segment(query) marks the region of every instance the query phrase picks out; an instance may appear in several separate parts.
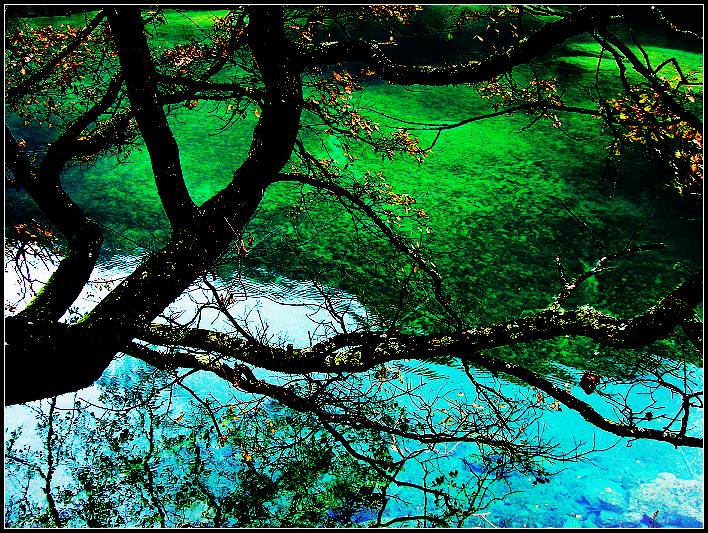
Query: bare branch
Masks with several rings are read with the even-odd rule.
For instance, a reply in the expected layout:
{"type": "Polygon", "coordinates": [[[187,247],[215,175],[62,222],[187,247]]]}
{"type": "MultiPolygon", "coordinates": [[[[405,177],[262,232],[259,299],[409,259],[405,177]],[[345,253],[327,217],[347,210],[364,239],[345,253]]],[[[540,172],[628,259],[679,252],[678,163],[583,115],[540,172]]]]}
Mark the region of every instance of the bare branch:
{"type": "Polygon", "coordinates": [[[542,377],[527,369],[515,364],[501,361],[482,354],[477,354],[469,360],[472,364],[478,364],[492,371],[504,373],[521,379],[528,384],[542,390],[571,409],[579,413],[587,421],[599,428],[622,437],[633,438],[640,438],[668,442],[676,446],[703,447],[703,438],[689,436],[682,432],[674,432],[638,427],[634,425],[615,422],[600,415],[592,406],[553,384],[550,380],[542,377]]]}
{"type": "Polygon", "coordinates": [[[365,214],[397,249],[409,256],[419,268],[428,274],[432,282],[436,299],[449,315],[456,323],[458,330],[462,330],[463,326],[458,314],[451,306],[449,297],[444,294],[442,278],[433,265],[426,261],[419,252],[406,244],[402,237],[394,233],[386,223],[376,214],[374,210],[359,197],[345,188],[336,184],[333,179],[334,177],[313,158],[310,159],[329,180],[320,180],[299,173],[280,174],[278,177],[280,181],[295,181],[333,192],[339,200],[346,199],[365,214]]]}
{"type": "MultiPolygon", "coordinates": [[[[600,273],[606,268],[608,264],[629,255],[636,253],[655,250],[663,248],[663,243],[654,243],[650,244],[640,245],[624,249],[619,252],[605,256],[598,260],[595,266],[581,274],[569,282],[566,282],[562,290],[550,308],[553,309],[559,309],[563,304],[580,285],[588,279],[600,273]]],[[[557,260],[562,279],[565,278],[558,257],[557,260]]]]}

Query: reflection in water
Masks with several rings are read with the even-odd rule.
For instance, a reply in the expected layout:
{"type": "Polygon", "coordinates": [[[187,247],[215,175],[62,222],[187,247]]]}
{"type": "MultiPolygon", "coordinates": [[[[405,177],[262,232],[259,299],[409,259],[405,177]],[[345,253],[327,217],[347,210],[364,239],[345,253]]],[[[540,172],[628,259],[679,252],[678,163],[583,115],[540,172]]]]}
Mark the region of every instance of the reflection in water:
{"type": "MultiPolygon", "coordinates": [[[[591,454],[586,460],[546,478],[528,478],[515,473],[497,474],[505,483],[495,487],[500,495],[510,488],[517,493],[490,505],[473,525],[534,526],[581,527],[702,526],[703,503],[703,451],[694,449],[678,450],[665,443],[642,441],[630,443],[594,429],[574,412],[545,410],[532,429],[568,449],[584,443],[581,449],[609,450],[591,454]]],[[[322,337],[341,330],[342,324],[327,312],[322,294],[328,294],[336,312],[342,314],[344,327],[353,328],[367,312],[351,295],[305,282],[279,279],[277,284],[263,284],[244,278],[215,279],[212,284],[228,301],[231,314],[252,330],[278,344],[304,347],[322,337]]],[[[147,364],[127,356],[118,356],[95,386],[58,398],[55,408],[67,415],[79,398],[99,420],[112,406],[106,391],[132,391],[138,399],[156,385],[147,364]]],[[[412,364],[402,362],[396,367],[403,381],[415,383],[421,396],[427,395],[443,409],[448,397],[474,397],[475,390],[460,369],[430,364],[424,381],[412,364]]],[[[195,409],[191,392],[214,404],[227,405],[249,400],[248,395],[238,393],[214,376],[202,372],[183,379],[184,388],[169,389],[169,410],[191,419],[195,409]]],[[[215,309],[204,306],[214,298],[207,287],[196,284],[165,311],[179,321],[221,331],[232,331],[229,321],[215,309]]],[[[32,405],[5,407],[5,445],[18,427],[23,429],[12,448],[24,448],[42,456],[46,426],[38,423],[38,408],[46,417],[50,404],[36,402],[32,405]]],[[[119,280],[137,266],[140,258],[121,256],[99,265],[67,320],[92,308],[119,280]]],[[[473,445],[438,445],[420,457],[434,459],[441,470],[461,469],[479,475],[488,468],[487,463],[469,459],[476,456],[473,445]]],[[[392,487],[385,518],[422,512],[424,503],[421,496],[392,487]]],[[[44,501],[42,479],[36,477],[26,486],[26,479],[8,473],[6,471],[6,503],[15,504],[27,487],[29,500],[44,501]]],[[[52,483],[58,488],[82,477],[81,469],[71,471],[59,465],[52,483]]],[[[227,447],[218,451],[222,466],[243,462],[243,451],[227,447]]],[[[510,398],[529,398],[530,389],[506,383],[503,393],[510,398]]],[[[419,482],[424,474],[419,463],[409,463],[402,478],[419,482]]],[[[21,291],[16,279],[5,273],[5,299],[11,299],[21,291]]],[[[375,515],[363,507],[350,518],[355,521],[367,521],[375,515]]],[[[703,434],[701,417],[690,421],[691,434],[703,434]]],[[[259,372],[259,376],[277,383],[286,378],[270,372],[259,372]]],[[[47,280],[47,270],[35,264],[31,275],[47,280]]],[[[264,404],[266,416],[276,419],[278,410],[274,404],[264,404]]],[[[668,393],[655,397],[656,404],[669,405],[673,400],[668,393]]],[[[499,382],[486,375],[476,376],[482,382],[497,387],[499,382]]],[[[598,395],[583,397],[600,410],[598,395]]],[[[414,403],[403,400],[400,406],[415,409],[414,403]]],[[[702,370],[694,369],[694,379],[702,380],[702,370]]],[[[74,455],[85,453],[75,448],[74,455]]],[[[164,438],[170,431],[162,428],[164,438]]],[[[332,511],[329,517],[340,515],[332,511]]]]}

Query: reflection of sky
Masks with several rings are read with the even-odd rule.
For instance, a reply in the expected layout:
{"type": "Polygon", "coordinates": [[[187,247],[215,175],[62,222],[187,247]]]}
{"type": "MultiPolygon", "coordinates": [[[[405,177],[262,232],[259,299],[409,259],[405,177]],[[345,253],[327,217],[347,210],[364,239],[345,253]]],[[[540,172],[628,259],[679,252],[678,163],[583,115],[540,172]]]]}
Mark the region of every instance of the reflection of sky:
{"type": "MultiPolygon", "coordinates": [[[[537,427],[545,437],[559,444],[559,450],[570,450],[582,442],[579,452],[594,448],[601,451],[588,455],[587,460],[577,463],[556,463],[548,467],[551,472],[561,470],[546,483],[538,483],[534,478],[513,474],[507,478],[512,488],[520,492],[490,506],[485,517],[495,524],[510,527],[645,527],[652,524],[650,519],[657,509],[656,525],[695,527],[702,525],[703,503],[703,450],[693,448],[674,448],[671,444],[645,440],[631,442],[595,428],[574,411],[564,408],[560,411],[544,411],[537,427]]],[[[474,390],[462,371],[434,366],[435,371],[447,375],[450,389],[474,398],[474,390]]],[[[461,445],[452,452],[444,470],[453,470],[464,466],[463,457],[473,455],[477,449],[461,445]]],[[[577,386],[571,391],[600,412],[611,417],[611,411],[598,394],[586,395],[577,386]]],[[[678,406],[680,401],[664,388],[654,394],[656,405],[678,406]]],[[[517,398],[530,398],[530,389],[506,383],[503,390],[505,395],[517,398]]],[[[689,422],[689,435],[703,435],[702,411],[698,410],[689,422]]],[[[422,471],[414,465],[407,473],[411,480],[422,480],[422,471]]],[[[628,398],[630,404],[647,403],[638,390],[628,398]]],[[[694,379],[701,383],[703,375],[702,369],[694,369],[694,379]]],[[[393,504],[391,516],[405,511],[400,505],[393,504]]],[[[496,384],[489,377],[475,376],[481,383],[496,384]]],[[[417,501],[418,508],[410,514],[419,514],[422,510],[422,501],[417,501]]],[[[476,472],[481,471],[481,464],[469,464],[476,472]]],[[[481,518],[469,525],[484,525],[481,518]]],[[[444,457],[444,447],[440,447],[437,454],[444,457]]]]}
{"type": "MultiPolygon", "coordinates": [[[[550,471],[562,470],[545,483],[534,483],[535,479],[513,474],[507,478],[512,488],[520,492],[492,505],[483,512],[489,513],[467,525],[483,525],[484,519],[501,526],[605,527],[658,525],[696,527],[702,524],[703,502],[703,450],[688,448],[675,449],[671,444],[649,441],[628,442],[594,428],[573,411],[563,409],[559,411],[545,411],[530,431],[542,431],[544,436],[558,443],[561,450],[568,450],[584,442],[579,451],[609,449],[590,455],[581,463],[548,465],[550,471]]],[[[277,285],[264,285],[243,279],[230,286],[234,301],[230,309],[232,315],[256,330],[267,323],[267,334],[273,342],[301,347],[338,329],[322,306],[322,298],[311,283],[280,279],[277,285]]],[[[476,392],[462,370],[438,365],[427,365],[437,378],[425,382],[418,394],[472,401],[476,392]]],[[[423,455],[427,459],[434,458],[443,471],[468,468],[480,472],[481,466],[473,460],[476,447],[464,444],[439,446],[423,455]]],[[[25,406],[5,407],[5,440],[14,428],[24,426],[21,443],[40,450],[41,442],[34,430],[36,416],[25,406]]],[[[235,392],[218,378],[208,373],[198,373],[185,382],[198,393],[227,402],[235,392]]],[[[403,501],[392,500],[385,516],[422,514],[422,496],[392,488],[390,494],[397,494],[403,501]]],[[[102,380],[116,380],[127,385],[144,363],[128,357],[118,357],[105,372],[102,380]]],[[[190,322],[199,303],[205,303],[210,295],[200,288],[181,296],[167,311],[181,313],[179,321],[190,322]]],[[[97,268],[93,280],[116,279],[137,265],[137,259],[120,258],[97,268]]],[[[345,321],[349,328],[355,323],[355,315],[364,316],[366,312],[350,295],[328,289],[339,311],[348,310],[345,321]]],[[[76,304],[82,312],[93,307],[107,291],[106,286],[86,287],[76,304]]],[[[227,320],[214,310],[205,309],[198,320],[201,327],[224,331],[230,330],[227,320]]],[[[586,395],[577,386],[574,392],[606,416],[612,417],[612,412],[598,394],[586,395]]],[[[390,368],[402,368],[404,382],[418,385],[425,381],[407,363],[390,363],[390,368]]],[[[530,398],[530,389],[503,382],[504,394],[513,398],[530,398]]],[[[5,300],[12,300],[20,288],[12,274],[5,273],[5,300]]],[[[653,395],[656,406],[672,406],[677,402],[665,388],[653,395]]],[[[78,396],[99,405],[99,387],[93,386],[79,392],[78,396]]],[[[690,434],[703,435],[702,411],[689,420],[690,434]]],[[[419,483],[423,475],[421,467],[413,464],[403,472],[403,477],[419,483]]],[[[186,392],[177,390],[172,401],[188,405],[189,397],[186,392]]],[[[60,396],[58,407],[71,407],[74,394],[60,396]]],[[[629,396],[629,404],[647,401],[638,389],[629,396]]],[[[500,383],[483,374],[475,376],[480,382],[498,387],[500,383]]],[[[6,499],[13,496],[13,481],[6,477],[6,499]]],[[[703,382],[702,369],[693,369],[693,380],[703,382]]],[[[46,270],[37,268],[37,279],[48,279],[46,270]]],[[[222,279],[213,282],[220,291],[227,289],[222,279]]],[[[265,372],[259,376],[278,380],[273,373],[265,372]]],[[[57,484],[64,474],[58,470],[57,484]]],[[[444,407],[443,399],[436,407],[444,407]]]]}

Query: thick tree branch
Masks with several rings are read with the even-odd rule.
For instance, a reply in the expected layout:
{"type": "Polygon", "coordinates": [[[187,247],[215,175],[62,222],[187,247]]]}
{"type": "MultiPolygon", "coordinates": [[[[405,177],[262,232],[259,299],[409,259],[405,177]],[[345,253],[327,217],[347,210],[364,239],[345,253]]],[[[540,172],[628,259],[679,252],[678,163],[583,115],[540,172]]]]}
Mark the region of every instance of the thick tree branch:
{"type": "Polygon", "coordinates": [[[650,69],[633,53],[631,49],[620,40],[610,33],[602,30],[600,33],[604,39],[622,53],[623,56],[628,59],[634,70],[645,78],[653,89],[660,95],[661,100],[671,112],[687,123],[698,132],[703,132],[702,120],[689,110],[677,102],[667,91],[666,84],[660,80],[655,71],[650,69]]]}
{"type": "MultiPolygon", "coordinates": [[[[290,157],[300,125],[300,119],[303,103],[301,73],[294,68],[292,44],[285,37],[282,8],[254,7],[249,8],[248,41],[258,65],[265,87],[265,97],[260,118],[254,130],[253,139],[247,160],[236,172],[230,184],[203,205],[205,215],[220,220],[235,210],[232,206],[245,201],[260,201],[265,189],[274,179],[275,175],[287,162],[290,157]]],[[[239,221],[227,220],[234,230],[241,225],[239,221]]]]}
{"type": "Polygon", "coordinates": [[[152,344],[167,346],[183,346],[218,353],[264,369],[295,374],[315,372],[358,372],[371,369],[381,364],[399,359],[429,360],[445,355],[467,356],[484,350],[570,335],[590,338],[605,346],[635,348],[649,345],[690,320],[694,308],[702,301],[701,274],[697,272],[645,313],[626,319],[617,318],[586,307],[570,311],[559,308],[545,310],[530,316],[456,333],[423,335],[358,332],[340,334],[307,348],[290,350],[269,346],[226,334],[202,329],[182,328],[157,324],[141,327],[137,337],[152,344]]]}
{"type": "Polygon", "coordinates": [[[108,8],[108,18],[119,55],[122,73],[125,80],[131,105],[150,156],[156,185],[165,211],[174,231],[182,229],[193,223],[197,215],[197,209],[190,196],[183,178],[178,147],[159,101],[155,72],[144,31],[139,8],[135,7],[108,8]]]}
{"type": "MultiPolygon", "coordinates": [[[[522,367],[497,360],[481,353],[486,349],[570,335],[588,337],[603,345],[619,347],[636,347],[648,345],[684,323],[695,306],[702,300],[700,272],[687,280],[645,313],[623,320],[586,308],[570,311],[550,309],[532,316],[450,335],[388,335],[383,333],[365,332],[341,334],[308,348],[286,350],[217,332],[155,324],[141,328],[138,338],[153,345],[176,346],[202,350],[214,355],[197,356],[179,351],[165,355],[138,344],[141,359],[164,367],[194,367],[195,361],[203,368],[215,372],[231,382],[238,377],[226,363],[228,358],[257,367],[290,374],[360,372],[369,370],[387,362],[402,359],[430,360],[440,356],[458,356],[468,363],[491,371],[507,373],[543,390],[600,428],[625,437],[660,440],[680,445],[701,446],[703,440],[680,433],[642,428],[605,419],[586,403],[559,389],[546,379],[522,367]]],[[[293,398],[273,396],[272,391],[266,395],[290,403],[293,398]]],[[[252,386],[251,393],[264,386],[252,386]]]]}
{"type": "Polygon", "coordinates": [[[546,53],[554,47],[570,38],[606,25],[616,13],[616,9],[609,7],[582,7],[563,19],[548,23],[528,37],[523,39],[517,44],[482,61],[471,61],[461,64],[436,66],[428,65],[408,65],[396,64],[388,58],[378,44],[360,41],[355,43],[345,42],[323,46],[321,52],[308,50],[308,58],[302,59],[304,66],[319,66],[346,61],[361,61],[371,65],[376,71],[378,76],[393,83],[404,85],[416,84],[427,85],[441,85],[482,82],[493,78],[546,53]]]}
{"type": "Polygon", "coordinates": [[[6,126],[5,135],[6,163],[13,173],[17,181],[27,192],[51,223],[67,240],[66,254],[44,287],[19,315],[26,320],[58,320],[65,312],[79,295],[89,277],[98,258],[103,239],[102,230],[66,193],[62,187],[57,174],[45,178],[21,150],[11,131],[6,126]]]}
{"type": "MultiPolygon", "coordinates": [[[[318,369],[309,371],[332,372],[348,370],[359,371],[374,367],[384,362],[402,358],[426,359],[418,355],[418,347],[412,347],[410,339],[392,338],[380,340],[373,353],[362,350],[356,354],[360,363],[350,368],[335,359],[339,356],[346,358],[345,352],[338,352],[332,348],[345,343],[336,337],[325,343],[289,354],[285,351],[266,347],[242,340],[236,341],[223,334],[201,330],[180,331],[167,326],[153,325],[147,328],[143,338],[151,342],[167,345],[172,341],[182,344],[198,344],[200,349],[224,353],[224,356],[204,355],[183,352],[164,354],[133,342],[128,352],[159,368],[172,369],[179,367],[207,370],[248,392],[268,396],[298,411],[317,413],[322,420],[359,427],[368,427],[425,442],[427,437],[380,426],[374,421],[364,420],[353,414],[336,414],[322,409],[318,404],[286,387],[276,386],[255,378],[250,370],[241,364],[230,367],[225,361],[227,356],[259,366],[283,372],[306,373],[307,358],[311,364],[315,358],[321,362],[318,369]],[[377,364],[363,364],[364,358],[370,363],[377,359],[375,351],[379,352],[377,364]],[[329,352],[326,356],[318,352],[324,348],[329,352]],[[270,368],[266,359],[270,358],[273,364],[270,368]]],[[[584,419],[600,429],[622,437],[663,441],[679,446],[702,447],[703,439],[685,434],[685,424],[680,432],[640,427],[610,420],[601,415],[591,406],[566,390],[560,389],[549,380],[523,367],[493,358],[472,349],[451,348],[455,341],[446,336],[441,338],[418,338],[421,343],[429,342],[428,355],[456,353],[466,362],[493,372],[511,375],[541,390],[581,415],[584,419]]],[[[508,443],[478,437],[470,439],[490,445],[505,447],[508,443]]],[[[440,434],[430,436],[432,442],[445,441],[440,434]]]]}
{"type": "Polygon", "coordinates": [[[237,171],[231,184],[204,204],[196,221],[182,233],[176,234],[170,242],[146,261],[98,305],[82,325],[89,328],[102,322],[107,328],[125,332],[113,347],[117,350],[134,336],[131,328],[154,318],[201,274],[208,269],[234,238],[238,236],[255,211],[272,176],[286,163],[290,155],[298,127],[302,99],[299,78],[289,71],[283,55],[283,41],[282,12],[279,18],[261,9],[255,9],[250,21],[254,28],[249,31],[249,40],[263,73],[267,97],[262,116],[255,128],[251,150],[247,159],[237,171]]]}
{"type": "Polygon", "coordinates": [[[110,81],[102,98],[84,113],[74,120],[57,139],[49,145],[37,169],[21,150],[12,133],[6,127],[6,150],[8,166],[12,169],[19,185],[23,186],[30,196],[49,219],[50,223],[67,238],[67,249],[64,257],[40,293],[26,307],[21,316],[38,320],[58,320],[78,296],[88,280],[98,258],[103,238],[101,229],[66,193],[61,184],[61,174],[67,162],[75,155],[80,146],[78,139],[82,132],[116,101],[122,82],[121,76],[116,76],[110,81]]]}
{"type": "MultiPolygon", "coordinates": [[[[10,404],[68,392],[93,383],[117,351],[124,350],[157,367],[209,370],[245,391],[270,397],[295,410],[315,413],[323,423],[367,428],[429,443],[467,440],[495,446],[514,445],[491,437],[469,437],[434,431],[416,435],[401,429],[387,427],[354,413],[323,409],[316,398],[257,379],[246,364],[289,374],[362,372],[397,359],[429,360],[450,354],[489,371],[507,373],[540,388],[602,429],[627,437],[663,440],[677,444],[695,446],[703,441],[685,434],[685,421],[680,432],[662,432],[609,422],[580,400],[526,369],[502,362],[480,353],[486,349],[566,336],[583,336],[606,346],[644,347],[680,326],[690,332],[695,307],[701,300],[701,274],[694,275],[645,313],[624,320],[586,307],[568,311],[561,307],[574,287],[566,287],[555,305],[532,316],[448,334],[415,335],[374,332],[342,333],[308,348],[287,350],[217,332],[150,324],[155,317],[218,259],[233,239],[239,236],[259,205],[266,187],[278,179],[297,181],[328,190],[370,216],[379,229],[433,278],[439,302],[446,304],[437,272],[388,228],[361,198],[327,180],[279,174],[291,155],[300,123],[302,88],[300,68],[313,63],[296,63],[296,52],[285,36],[282,8],[248,8],[249,22],[247,38],[263,80],[264,89],[243,91],[240,87],[205,81],[156,77],[138,8],[118,7],[108,11],[132,110],[118,115],[117,124],[124,124],[134,112],[151,157],[158,191],[175,232],[167,245],[152,255],[76,326],[34,319],[58,319],[71,295],[76,293],[76,283],[68,287],[68,295],[57,297],[45,289],[27,309],[36,314],[10,317],[6,345],[8,374],[32,378],[8,383],[7,399],[10,404]],[[235,173],[232,182],[199,209],[192,202],[182,176],[178,149],[161,105],[197,92],[229,91],[258,101],[262,110],[246,162],[235,173]],[[158,92],[159,81],[184,87],[186,91],[169,95],[158,92]],[[178,349],[165,354],[133,339],[178,349]],[[44,292],[53,307],[38,305],[44,292]],[[66,353],[78,353],[86,357],[67,357],[66,353]],[[236,360],[234,368],[226,362],[236,360]]],[[[484,60],[445,66],[404,66],[394,64],[375,43],[347,43],[349,51],[338,50],[344,59],[359,59],[375,67],[382,78],[402,84],[419,83],[437,85],[485,81],[539,56],[570,37],[602,27],[611,19],[614,9],[581,8],[565,18],[548,24],[516,45],[484,60]]],[[[50,188],[37,174],[56,175],[71,155],[82,151],[75,138],[114,102],[120,88],[120,78],[114,78],[103,97],[88,113],[76,120],[51,148],[43,168],[36,170],[7,129],[6,146],[9,167],[51,220],[82,238],[91,235],[91,222],[58,185],[50,188]]],[[[573,281],[575,286],[604,266],[598,262],[598,267],[573,281]]],[[[90,253],[78,263],[84,269],[96,260],[90,253]]],[[[80,270],[78,278],[88,278],[89,271],[80,270]]]]}
{"type": "MultiPolygon", "coordinates": [[[[68,329],[57,323],[46,330],[20,320],[13,324],[15,330],[6,347],[8,361],[12,358],[11,375],[26,375],[39,366],[43,369],[41,379],[8,388],[7,399],[9,403],[23,402],[71,391],[87,386],[97,379],[115,354],[134,338],[140,325],[150,322],[183,292],[199,276],[212,267],[234,238],[238,236],[257,208],[268,184],[289,158],[297,134],[302,103],[300,76],[291,70],[289,64],[281,10],[255,9],[250,18],[249,42],[258,62],[265,85],[266,99],[262,116],[255,128],[251,151],[247,160],[236,172],[232,184],[203,205],[193,223],[174,233],[169,243],[146,259],[138,268],[113,290],[79,323],[68,329]],[[74,349],[92,355],[85,361],[67,361],[63,355],[74,349]],[[54,336],[62,342],[53,343],[54,336]]],[[[153,81],[136,67],[151,65],[137,8],[113,8],[108,16],[122,50],[121,59],[128,62],[123,71],[135,112],[141,106],[153,113],[158,105],[153,81]],[[136,37],[130,29],[139,30],[140,46],[133,50],[136,37]]],[[[156,176],[161,172],[167,188],[171,178],[182,179],[177,152],[150,154],[164,159],[155,170],[156,176]],[[180,174],[170,175],[171,168],[180,174]]],[[[171,138],[163,113],[160,125],[148,124],[146,138],[155,140],[164,127],[171,138]]],[[[167,206],[174,209],[176,204],[168,201],[167,206]]]]}

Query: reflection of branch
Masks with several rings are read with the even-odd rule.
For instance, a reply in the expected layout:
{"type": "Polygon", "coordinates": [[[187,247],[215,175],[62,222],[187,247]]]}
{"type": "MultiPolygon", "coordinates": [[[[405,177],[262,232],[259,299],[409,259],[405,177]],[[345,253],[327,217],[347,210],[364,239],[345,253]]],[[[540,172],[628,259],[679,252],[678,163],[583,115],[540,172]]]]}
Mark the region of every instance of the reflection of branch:
{"type": "Polygon", "coordinates": [[[191,388],[184,384],[183,379],[176,382],[184,389],[202,406],[209,416],[212,422],[217,435],[220,439],[223,436],[218,422],[214,413],[208,401],[206,401],[194,392],[191,388]]]}
{"type": "Polygon", "coordinates": [[[149,417],[148,432],[148,450],[142,461],[142,467],[146,476],[144,484],[148,492],[151,501],[157,510],[159,515],[160,525],[164,528],[166,524],[166,516],[164,507],[158,496],[153,472],[150,463],[155,452],[154,417],[153,409],[148,405],[148,413],[149,417]]]}
{"type": "Polygon", "coordinates": [[[395,63],[384,54],[378,44],[359,41],[355,42],[321,43],[318,50],[308,50],[308,56],[300,59],[307,65],[320,66],[347,61],[363,61],[375,68],[378,76],[385,80],[402,85],[418,84],[431,85],[443,85],[486,81],[547,52],[555,46],[574,36],[590,31],[600,24],[607,23],[614,13],[614,9],[592,7],[579,9],[563,19],[548,23],[516,45],[512,46],[481,61],[469,61],[465,63],[439,66],[427,65],[406,65],[395,63]]]}
{"type": "Polygon", "coordinates": [[[352,457],[364,462],[374,469],[379,475],[391,483],[403,487],[419,490],[426,495],[430,494],[436,497],[442,498],[449,506],[450,496],[443,491],[429,488],[423,485],[399,480],[396,475],[392,475],[385,470],[395,468],[397,473],[401,470],[404,460],[397,464],[384,463],[357,452],[344,436],[339,432],[329,423],[323,417],[319,416],[319,421],[323,426],[345,449],[352,457]]]}
{"type": "Polygon", "coordinates": [[[218,82],[192,78],[185,76],[169,76],[160,74],[156,74],[156,79],[159,83],[172,86],[184,87],[190,91],[184,94],[192,94],[195,98],[201,91],[217,93],[226,93],[228,98],[249,98],[261,102],[265,99],[264,91],[250,87],[245,87],[240,84],[231,82],[218,82]]]}
{"type": "Polygon", "coordinates": [[[574,213],[566,203],[561,200],[557,199],[556,202],[577,222],[585,228],[588,232],[592,240],[594,245],[598,251],[602,250],[603,246],[602,242],[597,236],[591,227],[580,217],[574,213]]]}
{"type": "Polygon", "coordinates": [[[692,31],[680,28],[675,24],[656,6],[650,6],[650,12],[655,15],[657,20],[669,30],[683,36],[689,36],[699,41],[703,42],[703,37],[699,34],[692,31]]]}
{"type": "Polygon", "coordinates": [[[419,126],[406,128],[411,131],[421,130],[428,131],[437,131],[453,129],[475,122],[503,116],[507,116],[518,111],[557,111],[588,115],[596,117],[602,116],[598,110],[550,103],[546,102],[532,102],[504,108],[494,112],[477,115],[452,123],[427,123],[408,121],[396,118],[371,108],[368,110],[377,114],[406,125],[419,126]]]}
{"type": "Polygon", "coordinates": [[[220,501],[201,479],[200,475],[204,469],[204,463],[201,457],[201,450],[199,445],[194,446],[195,458],[193,465],[194,470],[193,477],[195,483],[205,496],[210,505],[215,509],[214,523],[212,527],[222,527],[224,522],[223,507],[220,501]]]}
{"type": "MultiPolygon", "coordinates": [[[[54,427],[54,421],[57,399],[58,398],[54,397],[50,400],[48,412],[45,416],[42,406],[37,407],[36,411],[40,417],[44,418],[46,416],[47,426],[47,433],[44,445],[46,452],[46,461],[47,469],[46,473],[35,463],[11,453],[7,453],[7,448],[5,456],[6,460],[26,466],[30,471],[34,471],[44,482],[42,489],[46,498],[50,516],[54,522],[54,527],[63,527],[65,524],[58,511],[57,505],[52,493],[52,486],[53,475],[57,466],[55,460],[54,453],[56,437],[54,427]]],[[[28,485],[32,479],[28,478],[28,485]]],[[[27,492],[24,499],[28,499],[27,492]]]]}
{"type": "Polygon", "coordinates": [[[51,484],[56,467],[54,460],[53,453],[55,436],[54,429],[54,414],[56,407],[57,398],[53,397],[50,402],[50,407],[47,415],[48,425],[46,442],[47,458],[47,473],[44,477],[45,483],[44,489],[49,509],[56,526],[57,527],[63,527],[64,523],[59,514],[52,492],[51,484]]]}
{"type": "Polygon", "coordinates": [[[426,521],[434,522],[439,525],[443,527],[447,526],[447,522],[433,515],[426,514],[426,515],[417,516],[415,515],[405,516],[401,516],[378,524],[382,527],[389,527],[395,524],[415,521],[417,525],[422,521],[428,520],[426,521]]]}
{"type": "Polygon", "coordinates": [[[592,406],[553,384],[552,382],[527,369],[515,364],[500,361],[482,354],[477,354],[472,358],[467,359],[472,363],[479,364],[485,368],[517,377],[530,385],[537,387],[579,414],[587,421],[599,428],[619,436],[633,438],[642,438],[672,443],[677,446],[702,447],[704,439],[685,435],[685,429],[678,433],[647,428],[640,428],[634,425],[618,423],[603,417],[592,406]]]}

